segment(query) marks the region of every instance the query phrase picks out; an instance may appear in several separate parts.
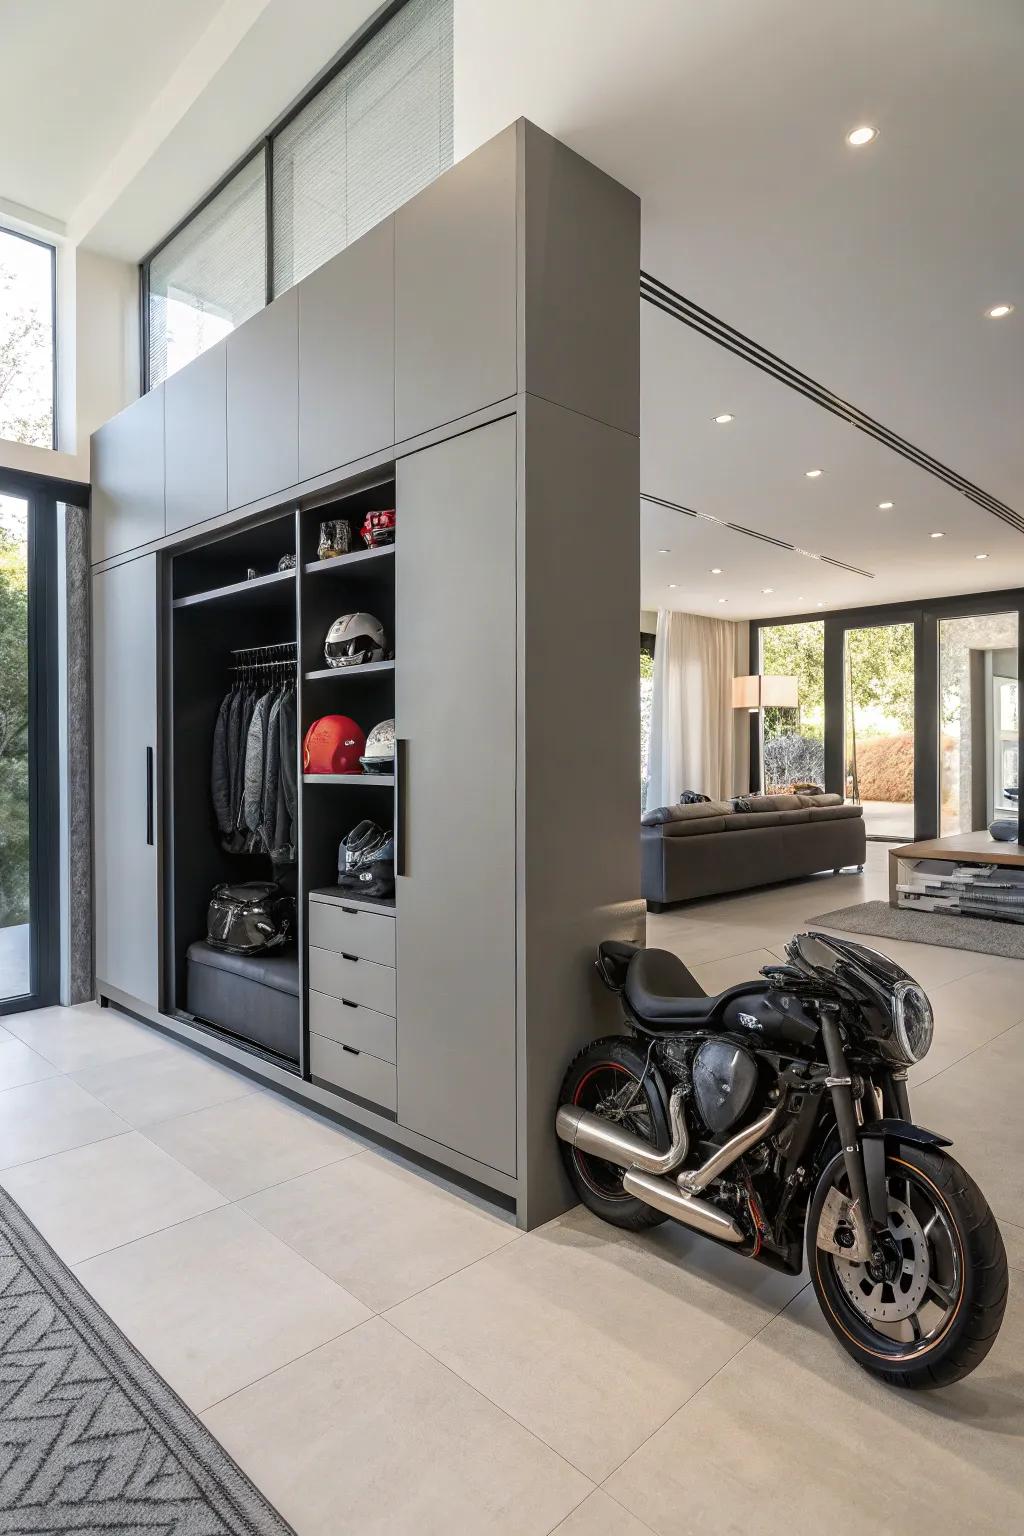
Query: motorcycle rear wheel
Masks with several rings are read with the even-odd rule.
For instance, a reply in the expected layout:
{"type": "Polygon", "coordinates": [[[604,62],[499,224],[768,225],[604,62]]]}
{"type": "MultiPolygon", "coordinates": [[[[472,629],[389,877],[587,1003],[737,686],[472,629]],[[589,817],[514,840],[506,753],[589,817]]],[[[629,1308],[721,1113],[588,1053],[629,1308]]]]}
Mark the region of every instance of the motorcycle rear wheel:
{"type": "MultiPolygon", "coordinates": [[[[569,1104],[606,1116],[649,1143],[657,1151],[667,1151],[671,1138],[659,1080],[653,1069],[645,1073],[647,1054],[625,1037],[611,1037],[594,1042],[577,1055],[569,1067],[559,1095],[559,1106],[569,1104]]],[[[567,1170],[580,1201],[602,1219],[625,1230],[640,1231],[659,1225],[669,1217],[626,1193],[621,1183],[625,1169],[580,1152],[566,1143],[559,1142],[567,1170]]]]}
{"type": "Polygon", "coordinates": [[[841,1259],[817,1247],[816,1236],[822,1206],[833,1185],[845,1190],[845,1168],[839,1155],[822,1174],[808,1213],[806,1235],[808,1265],[819,1304],[832,1331],[859,1366],[893,1385],[916,1389],[945,1387],[969,1374],[981,1363],[997,1337],[1006,1305],[1008,1282],[1007,1262],[999,1227],[981,1191],[962,1167],[942,1149],[906,1145],[887,1158],[885,1170],[890,1212],[891,1264],[885,1273],[841,1259]]]}

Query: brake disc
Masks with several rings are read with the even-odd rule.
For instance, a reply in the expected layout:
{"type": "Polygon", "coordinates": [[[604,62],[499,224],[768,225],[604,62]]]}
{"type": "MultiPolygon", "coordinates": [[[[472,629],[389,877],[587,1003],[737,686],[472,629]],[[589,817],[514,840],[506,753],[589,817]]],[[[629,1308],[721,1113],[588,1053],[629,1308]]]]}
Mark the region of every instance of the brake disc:
{"type": "Polygon", "coordinates": [[[880,1274],[871,1264],[833,1258],[837,1278],[857,1310],[870,1322],[893,1323],[906,1319],[918,1311],[925,1297],[930,1271],[928,1244],[921,1223],[908,1205],[889,1195],[889,1229],[900,1265],[895,1273],[880,1274]]]}

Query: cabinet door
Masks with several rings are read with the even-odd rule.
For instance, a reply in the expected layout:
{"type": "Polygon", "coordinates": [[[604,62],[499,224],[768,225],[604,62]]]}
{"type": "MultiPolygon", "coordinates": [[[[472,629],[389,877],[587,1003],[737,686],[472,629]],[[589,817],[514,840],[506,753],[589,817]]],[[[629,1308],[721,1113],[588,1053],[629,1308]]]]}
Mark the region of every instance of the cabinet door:
{"type": "Polygon", "coordinates": [[[93,576],[96,978],[154,1007],[158,1006],[160,972],[157,831],[157,556],[147,555],[93,576]]]}
{"type": "Polygon", "coordinates": [[[396,216],[396,441],[400,441],[514,394],[517,387],[516,260],[516,130],[514,125],[451,169],[400,209],[396,216]]]}
{"type": "Polygon", "coordinates": [[[226,338],[227,383],[228,507],[233,509],[291,487],[298,478],[298,292],[293,288],[238,327],[226,338]]]}
{"type": "Polygon", "coordinates": [[[394,218],[388,219],[333,258],[299,284],[299,479],[308,479],[394,443],[394,218]]]}
{"type": "Polygon", "coordinates": [[[226,513],[227,503],[226,345],[221,341],[165,381],[166,505],[166,529],[169,534],[226,513]]]}
{"type": "Polygon", "coordinates": [[[512,1176],[515,1172],[516,1053],[515,830],[516,764],[516,426],[510,417],[399,461],[397,482],[396,613],[396,729],[406,751],[400,785],[405,872],[397,879],[398,1117],[401,1124],[512,1176]]]}
{"type": "Polygon", "coordinates": [[[159,386],[119,413],[93,434],[91,441],[92,525],[92,558],[96,563],[165,536],[164,469],[164,386],[159,386]]]}

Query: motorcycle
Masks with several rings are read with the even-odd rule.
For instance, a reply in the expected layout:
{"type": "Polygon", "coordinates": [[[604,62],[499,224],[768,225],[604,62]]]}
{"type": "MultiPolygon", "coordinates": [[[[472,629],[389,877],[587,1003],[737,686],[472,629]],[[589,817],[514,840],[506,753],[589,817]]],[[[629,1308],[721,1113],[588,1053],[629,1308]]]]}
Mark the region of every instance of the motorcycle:
{"type": "Polygon", "coordinates": [[[912,1123],[907,1086],[908,1068],[925,1056],[933,1040],[933,1014],[927,995],[909,974],[878,951],[818,932],[805,932],[786,945],[786,962],[765,966],[758,979],[707,997],[679,957],[666,951],[609,941],[600,945],[596,967],[604,984],[622,999],[627,1034],[595,1040],[571,1064],[561,1090],[555,1124],[569,1176],[581,1201],[607,1222],[638,1232],[670,1219],[792,1276],[801,1273],[805,1248],[810,1278],[829,1327],[859,1366],[893,1384],[917,1389],[946,1386],[975,1370],[996,1339],[1005,1308],[1008,1282],[1006,1254],[996,1221],[978,1186],[949,1153],[950,1139],[912,1123]]]}

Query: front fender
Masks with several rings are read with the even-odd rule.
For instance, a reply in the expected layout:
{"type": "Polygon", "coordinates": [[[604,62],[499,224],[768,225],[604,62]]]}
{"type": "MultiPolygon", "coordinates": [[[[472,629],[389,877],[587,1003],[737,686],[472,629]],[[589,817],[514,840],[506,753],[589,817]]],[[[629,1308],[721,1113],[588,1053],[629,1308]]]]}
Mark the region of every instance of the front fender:
{"type": "Polygon", "coordinates": [[[858,1127],[866,1180],[870,1213],[876,1228],[886,1226],[888,1218],[888,1202],[886,1189],[885,1166],[887,1158],[900,1144],[928,1147],[952,1145],[950,1139],[907,1121],[895,1118],[883,1118],[858,1127]]]}
{"type": "Polygon", "coordinates": [[[899,1143],[920,1146],[952,1146],[951,1140],[941,1135],[907,1121],[895,1118],[885,1118],[869,1122],[859,1127],[860,1140],[880,1139],[892,1143],[899,1143]]]}

